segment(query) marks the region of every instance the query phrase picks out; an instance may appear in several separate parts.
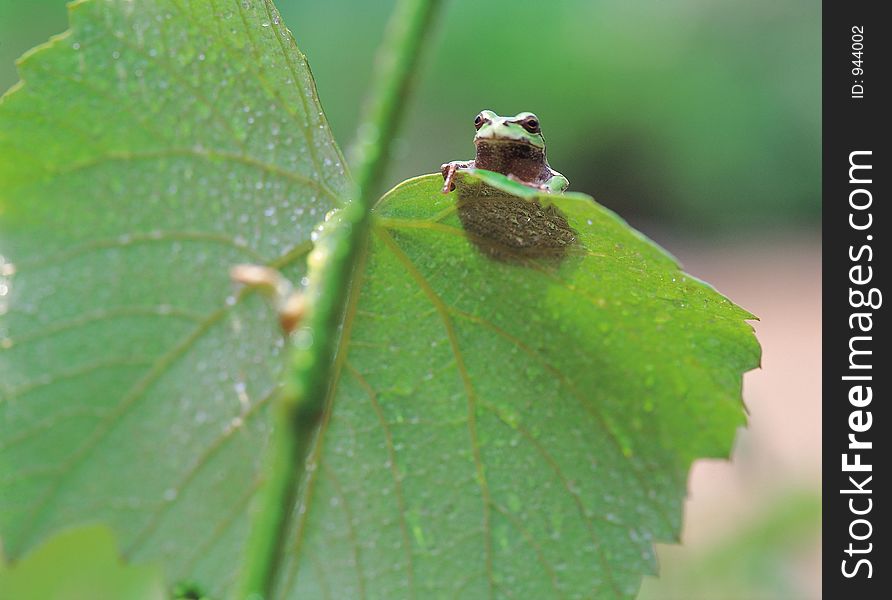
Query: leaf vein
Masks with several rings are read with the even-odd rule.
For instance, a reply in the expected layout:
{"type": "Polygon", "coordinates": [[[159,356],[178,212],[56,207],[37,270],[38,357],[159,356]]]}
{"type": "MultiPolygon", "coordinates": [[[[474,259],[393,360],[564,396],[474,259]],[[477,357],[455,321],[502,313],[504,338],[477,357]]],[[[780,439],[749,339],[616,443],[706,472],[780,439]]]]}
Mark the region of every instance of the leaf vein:
{"type": "Polygon", "coordinates": [[[362,374],[347,361],[345,366],[358,382],[367,394],[375,412],[384,434],[391,474],[393,479],[401,532],[407,563],[407,574],[410,597],[416,597],[412,547],[406,520],[406,506],[397,466],[397,458],[392,435],[383,411],[378,399],[378,395],[362,374]]]}
{"type": "Polygon", "coordinates": [[[416,282],[436,309],[445,329],[466,394],[468,406],[468,430],[472,454],[477,475],[477,480],[483,499],[483,524],[486,568],[488,576],[490,598],[495,596],[495,591],[491,522],[490,508],[492,501],[482,460],[478,438],[476,417],[477,403],[476,393],[464,363],[456,332],[453,326],[448,307],[408,257],[396,243],[386,230],[375,226],[374,231],[403,266],[412,279],[416,282]]]}

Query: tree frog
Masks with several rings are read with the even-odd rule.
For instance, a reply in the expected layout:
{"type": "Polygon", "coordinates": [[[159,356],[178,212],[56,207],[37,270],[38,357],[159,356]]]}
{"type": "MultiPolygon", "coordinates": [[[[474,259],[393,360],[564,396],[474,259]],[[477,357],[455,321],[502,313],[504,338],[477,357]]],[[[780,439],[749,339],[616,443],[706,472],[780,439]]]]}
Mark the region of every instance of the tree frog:
{"type": "Polygon", "coordinates": [[[567,179],[549,166],[546,157],[545,141],[540,128],[540,121],[533,113],[523,112],[512,117],[502,117],[490,110],[484,110],[475,117],[474,124],[477,130],[474,140],[476,148],[476,159],[469,161],[453,161],[440,166],[445,181],[441,192],[445,194],[455,189],[453,181],[456,171],[462,169],[483,169],[504,174],[510,179],[542,191],[554,193],[562,192],[570,185],[567,179]]]}

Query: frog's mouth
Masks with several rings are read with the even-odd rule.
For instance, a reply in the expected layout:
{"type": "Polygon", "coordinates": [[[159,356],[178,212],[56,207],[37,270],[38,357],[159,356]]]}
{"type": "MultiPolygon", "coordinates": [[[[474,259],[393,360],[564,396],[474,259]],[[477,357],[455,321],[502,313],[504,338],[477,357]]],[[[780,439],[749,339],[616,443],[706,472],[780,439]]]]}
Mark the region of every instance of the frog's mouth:
{"type": "Polygon", "coordinates": [[[474,140],[476,146],[513,146],[521,148],[529,148],[542,152],[544,147],[538,146],[525,139],[493,138],[478,138],[474,140]]]}
{"type": "Polygon", "coordinates": [[[527,140],[523,139],[489,138],[480,138],[475,140],[475,145],[479,152],[481,148],[485,151],[503,152],[510,150],[512,154],[520,158],[526,158],[533,159],[541,157],[544,153],[544,148],[540,146],[535,145],[527,140]]]}

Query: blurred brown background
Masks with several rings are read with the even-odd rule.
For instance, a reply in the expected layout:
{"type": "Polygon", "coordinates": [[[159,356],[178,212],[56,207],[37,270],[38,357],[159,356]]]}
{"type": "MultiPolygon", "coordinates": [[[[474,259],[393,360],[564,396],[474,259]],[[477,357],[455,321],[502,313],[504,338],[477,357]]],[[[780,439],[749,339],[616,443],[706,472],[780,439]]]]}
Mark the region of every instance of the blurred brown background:
{"type": "MultiPolygon", "coordinates": [[[[754,325],[764,350],[763,369],[746,375],[744,393],[751,426],[739,434],[732,462],[702,461],[693,470],[682,546],[660,547],[663,577],[645,581],[641,598],[692,600],[814,599],[820,597],[820,366],[820,107],[820,3],[816,0],[682,0],[625,2],[621,0],[455,0],[447,3],[404,127],[389,182],[436,169],[443,161],[472,158],[473,116],[485,107],[506,115],[528,110],[538,113],[548,142],[550,163],[570,179],[572,189],[589,193],[676,254],[687,269],[762,319],[754,325]]],[[[313,66],[323,104],[341,146],[349,147],[375,50],[394,0],[277,0],[277,4],[313,66]]],[[[29,48],[66,28],[63,0],[0,0],[0,90],[15,83],[14,59],[29,48]]]]}

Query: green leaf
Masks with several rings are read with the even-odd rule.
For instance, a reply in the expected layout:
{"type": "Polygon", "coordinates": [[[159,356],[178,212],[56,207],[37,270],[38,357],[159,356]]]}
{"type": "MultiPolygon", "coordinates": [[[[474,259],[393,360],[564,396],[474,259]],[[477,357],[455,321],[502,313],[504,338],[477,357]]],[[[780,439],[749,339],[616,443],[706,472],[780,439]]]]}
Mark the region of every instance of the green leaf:
{"type": "MultiPolygon", "coordinates": [[[[240,262],[269,263],[300,279],[311,229],[345,192],[347,177],[319,106],[308,66],[268,1],[88,1],[72,5],[72,30],[25,58],[20,67],[25,84],[0,102],[0,481],[0,528],[6,550],[15,558],[56,529],[75,522],[101,520],[113,526],[128,558],[162,559],[170,580],[192,579],[217,596],[228,591],[247,532],[246,506],[255,491],[267,428],[263,410],[281,378],[283,344],[271,310],[259,296],[234,291],[226,273],[240,262]]],[[[671,258],[584,195],[541,196],[496,174],[461,175],[466,201],[439,194],[440,176],[424,176],[401,184],[383,199],[352,290],[332,388],[333,407],[317,437],[288,549],[290,569],[279,585],[280,595],[315,597],[630,597],[653,566],[652,542],[677,537],[687,469],[697,456],[727,456],[736,427],[743,423],[740,374],[758,363],[758,348],[743,311],[679,269],[671,258]],[[493,188],[482,197],[478,177],[493,188]]]]}
{"type": "Polygon", "coordinates": [[[313,227],[337,204],[347,185],[342,158],[325,122],[307,63],[268,0],[160,0],[153,2],[91,0],[70,6],[71,30],[28,54],[19,65],[23,82],[0,101],[0,390],[0,526],[6,551],[15,558],[57,529],[75,522],[101,520],[113,526],[128,559],[163,558],[171,580],[193,578],[221,591],[235,573],[247,527],[245,508],[257,486],[258,466],[268,426],[262,411],[281,378],[283,341],[267,303],[256,295],[240,294],[229,280],[229,268],[240,262],[272,264],[299,280],[313,227]]]}
{"type": "Polygon", "coordinates": [[[292,582],[284,584],[294,597],[633,597],[644,574],[654,571],[653,541],[677,540],[688,469],[695,457],[727,457],[737,427],[745,423],[740,397],[742,372],[758,365],[759,347],[746,320],[752,317],[706,285],[680,271],[674,260],[607,210],[580,194],[545,196],[494,173],[461,174],[459,194],[441,195],[442,177],[425,175],[397,186],[377,205],[371,243],[353,291],[336,366],[333,409],[316,442],[313,469],[293,538],[292,582]]]}
{"type": "Polygon", "coordinates": [[[24,599],[81,600],[92,598],[124,598],[132,600],[164,600],[167,596],[161,569],[156,566],[144,566],[124,565],[120,560],[113,533],[106,527],[93,525],[63,532],[54,536],[18,563],[6,566],[0,559],[0,598],[5,600],[24,599]]]}

